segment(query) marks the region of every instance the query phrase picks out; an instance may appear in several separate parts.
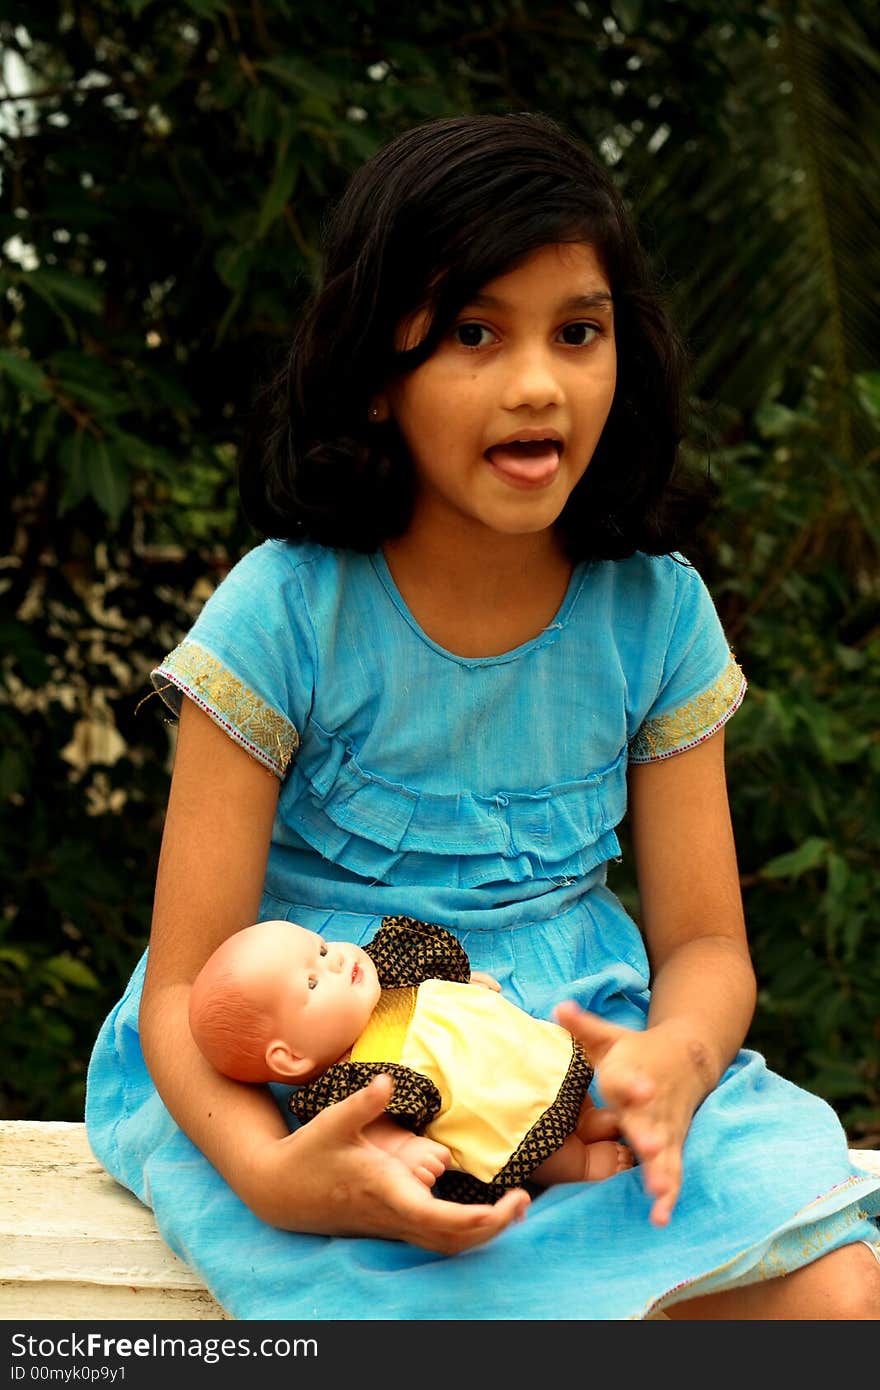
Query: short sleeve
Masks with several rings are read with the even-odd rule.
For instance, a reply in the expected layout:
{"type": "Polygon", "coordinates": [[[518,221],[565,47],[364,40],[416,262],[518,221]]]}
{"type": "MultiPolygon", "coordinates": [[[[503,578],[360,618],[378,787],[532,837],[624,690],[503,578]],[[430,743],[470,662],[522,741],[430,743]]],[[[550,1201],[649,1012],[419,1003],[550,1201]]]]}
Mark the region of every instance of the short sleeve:
{"type": "Polygon", "coordinates": [[[728,642],[713,601],[702,578],[693,567],[668,556],[667,563],[673,565],[674,593],[662,660],[658,664],[656,688],[650,692],[639,727],[629,742],[629,762],[647,762],[662,759],[688,750],[713,735],[738,709],[748,684],[728,642]]]}
{"type": "Polygon", "coordinates": [[[152,685],[175,715],[179,715],[183,696],[188,696],[253,757],[281,779],[299,748],[299,734],[311,704],[314,667],[314,643],[297,574],[295,547],[271,541],[256,547],[237,563],[208,600],[187,636],[151,673],[152,685]]]}

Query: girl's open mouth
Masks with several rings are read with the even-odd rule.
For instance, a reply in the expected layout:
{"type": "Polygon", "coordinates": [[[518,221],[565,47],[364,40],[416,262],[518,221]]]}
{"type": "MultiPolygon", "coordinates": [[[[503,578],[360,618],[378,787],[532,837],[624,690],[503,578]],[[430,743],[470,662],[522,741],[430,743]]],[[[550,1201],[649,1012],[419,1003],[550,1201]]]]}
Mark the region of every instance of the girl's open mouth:
{"type": "Polygon", "coordinates": [[[495,446],[486,451],[485,457],[496,474],[506,482],[517,487],[534,488],[546,486],[552,481],[558,471],[562,446],[557,439],[549,439],[515,442],[495,446]]]}

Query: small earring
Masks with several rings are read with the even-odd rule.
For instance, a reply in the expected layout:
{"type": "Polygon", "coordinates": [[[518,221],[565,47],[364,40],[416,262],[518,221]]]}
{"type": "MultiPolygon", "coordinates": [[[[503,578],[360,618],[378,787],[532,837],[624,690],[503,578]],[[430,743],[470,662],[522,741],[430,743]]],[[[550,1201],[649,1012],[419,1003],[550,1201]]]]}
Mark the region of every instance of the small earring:
{"type": "Polygon", "coordinates": [[[378,407],[374,405],[370,408],[369,415],[372,420],[377,420],[379,416],[379,411],[378,407]]]}

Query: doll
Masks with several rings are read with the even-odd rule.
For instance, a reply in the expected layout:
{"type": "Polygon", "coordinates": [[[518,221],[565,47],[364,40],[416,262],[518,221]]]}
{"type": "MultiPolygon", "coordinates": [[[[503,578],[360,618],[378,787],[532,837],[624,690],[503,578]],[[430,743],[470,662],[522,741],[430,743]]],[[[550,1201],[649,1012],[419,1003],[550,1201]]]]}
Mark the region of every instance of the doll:
{"type": "Polygon", "coordinates": [[[189,1009],[190,1025],[199,1048],[216,1069],[238,1081],[292,1083],[291,1110],[303,1122],[384,1072],[396,1083],[384,1117],[371,1126],[369,1138],[406,1163],[419,1178],[447,1199],[470,1202],[494,1201],[511,1187],[603,1179],[633,1165],[631,1150],[610,1137],[618,1133],[611,1114],[595,1107],[587,1091],[594,1072],[581,1047],[560,1024],[536,1019],[503,997],[496,982],[470,972],[469,957],[453,935],[436,925],[397,915],[386,919],[365,949],[346,942],[326,942],[318,934],[289,921],[261,921],[232,935],[211,955],[194,982],[189,1009]]]}

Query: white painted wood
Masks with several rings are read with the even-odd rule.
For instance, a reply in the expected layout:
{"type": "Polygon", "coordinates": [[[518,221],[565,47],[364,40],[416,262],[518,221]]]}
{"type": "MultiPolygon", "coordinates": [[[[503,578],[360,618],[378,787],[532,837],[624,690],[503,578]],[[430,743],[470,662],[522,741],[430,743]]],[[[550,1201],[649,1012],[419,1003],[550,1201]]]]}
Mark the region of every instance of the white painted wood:
{"type": "MultiPolygon", "coordinates": [[[[151,1212],[106,1173],[91,1153],[83,1124],[59,1122],[0,1121],[0,1319],[226,1320],[230,1318],[189,1268],[171,1251],[159,1235],[151,1212]]],[[[880,1150],[850,1150],[854,1165],[880,1177],[880,1150]]]]}
{"type": "Polygon", "coordinates": [[[851,1162],[856,1166],[864,1170],[873,1176],[880,1176],[880,1150],[850,1149],[851,1162]]]}
{"type": "Polygon", "coordinates": [[[151,1212],[105,1172],[91,1153],[83,1124],[58,1122],[0,1121],[0,1318],[228,1319],[229,1315],[219,1306],[196,1275],[172,1252],[159,1235],[151,1212]]]}

